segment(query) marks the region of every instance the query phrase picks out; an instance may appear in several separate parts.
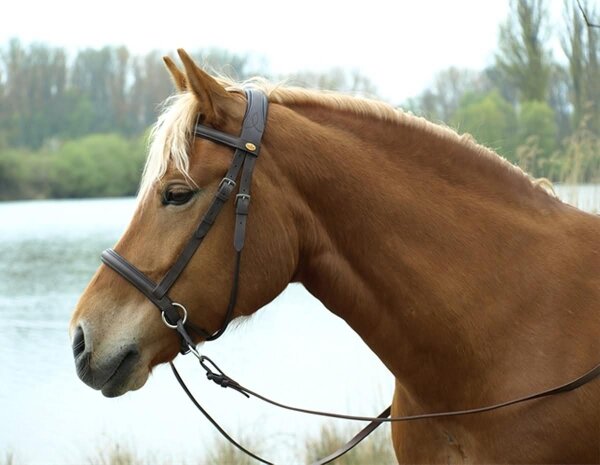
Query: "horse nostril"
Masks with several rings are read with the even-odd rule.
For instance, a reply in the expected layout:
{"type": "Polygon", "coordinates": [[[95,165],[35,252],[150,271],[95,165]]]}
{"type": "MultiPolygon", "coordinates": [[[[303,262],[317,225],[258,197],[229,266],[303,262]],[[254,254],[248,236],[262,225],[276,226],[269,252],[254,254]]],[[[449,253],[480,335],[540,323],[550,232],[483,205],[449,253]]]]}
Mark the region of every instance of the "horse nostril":
{"type": "Polygon", "coordinates": [[[73,354],[75,359],[85,351],[85,338],[83,329],[81,326],[77,326],[74,333],[73,341],[72,345],[73,349],[73,354]]]}

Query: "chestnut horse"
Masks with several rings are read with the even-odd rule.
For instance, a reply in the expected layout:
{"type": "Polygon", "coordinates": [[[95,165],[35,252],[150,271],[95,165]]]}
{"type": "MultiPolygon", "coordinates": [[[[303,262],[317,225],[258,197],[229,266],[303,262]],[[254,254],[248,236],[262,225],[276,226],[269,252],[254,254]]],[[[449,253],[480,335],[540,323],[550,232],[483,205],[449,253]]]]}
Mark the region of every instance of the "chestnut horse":
{"type": "MultiPolygon", "coordinates": [[[[261,151],[252,182],[252,204],[235,317],[250,315],[274,299],[291,282],[298,282],[356,331],[396,377],[392,411],[394,416],[471,408],[501,402],[567,382],[594,367],[600,357],[600,218],[568,206],[550,195],[523,172],[472,139],[374,101],[258,83],[271,102],[261,151]]],[[[244,94],[236,85],[209,76],[180,51],[185,71],[165,59],[179,93],[169,99],[155,127],[135,214],[115,249],[155,281],[168,270],[193,231],[229,165],[232,149],[192,135],[196,120],[230,134],[238,134],[246,105],[244,94]]],[[[392,441],[400,463],[600,463],[600,380],[596,379],[574,391],[483,414],[392,424],[392,441]]],[[[101,265],[80,299],[71,320],[71,333],[81,333],[78,350],[85,353],[87,364],[79,377],[106,396],[118,396],[143,386],[153,366],[172,360],[180,349],[176,333],[165,326],[153,304],[111,269],[101,265]]],[[[233,207],[230,201],[170,293],[188,308],[190,321],[211,332],[220,328],[228,301],[233,265],[233,207]]]]}

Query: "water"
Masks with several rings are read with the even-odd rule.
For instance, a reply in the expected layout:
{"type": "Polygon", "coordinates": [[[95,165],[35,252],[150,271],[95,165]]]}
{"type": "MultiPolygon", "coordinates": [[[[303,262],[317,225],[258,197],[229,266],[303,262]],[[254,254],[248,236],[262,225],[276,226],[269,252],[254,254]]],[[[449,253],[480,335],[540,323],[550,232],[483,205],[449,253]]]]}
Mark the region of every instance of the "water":
{"type": "MultiPolygon", "coordinates": [[[[14,450],[20,463],[45,465],[83,463],[104,445],[117,441],[134,447],[144,456],[150,455],[191,463],[203,456],[215,437],[213,430],[196,412],[176,383],[167,367],[158,367],[144,388],[116,399],[106,399],[80,382],[75,374],[67,328],[71,310],[99,262],[99,252],[117,240],[132,214],[134,199],[103,199],[78,201],[36,201],[0,203],[0,419],[0,458],[5,450],[14,450]]],[[[374,354],[346,324],[325,309],[300,286],[292,285],[277,299],[248,321],[230,331],[218,341],[204,345],[203,352],[215,359],[228,373],[251,388],[282,401],[311,408],[371,415],[378,413],[390,402],[394,379],[374,354]]],[[[177,364],[204,405],[233,434],[259,439],[269,458],[285,463],[294,463],[307,434],[315,434],[324,420],[280,411],[209,384],[191,357],[178,357],[177,364]]],[[[600,186],[557,186],[560,195],[590,211],[600,211],[600,186]]]]}
{"type": "MultiPolygon", "coordinates": [[[[73,306],[99,263],[99,252],[116,241],[130,218],[134,205],[133,199],[9,202],[0,205],[0,452],[14,449],[20,462],[30,464],[82,463],[105,444],[117,441],[132,445],[144,455],[151,454],[189,463],[201,457],[215,436],[210,426],[194,410],[167,367],[158,367],[142,390],[114,399],[106,399],[80,382],[75,374],[67,327],[73,306]]],[[[392,376],[375,356],[344,322],[327,311],[299,285],[291,285],[278,299],[240,327],[232,330],[216,342],[205,345],[203,352],[213,358],[230,374],[251,388],[282,401],[319,409],[330,409],[367,414],[377,413],[390,402],[393,384],[392,376]]],[[[322,420],[279,411],[208,383],[192,357],[178,357],[177,364],[205,406],[233,434],[259,438],[271,458],[291,464],[308,432],[317,432],[322,420]]]]}

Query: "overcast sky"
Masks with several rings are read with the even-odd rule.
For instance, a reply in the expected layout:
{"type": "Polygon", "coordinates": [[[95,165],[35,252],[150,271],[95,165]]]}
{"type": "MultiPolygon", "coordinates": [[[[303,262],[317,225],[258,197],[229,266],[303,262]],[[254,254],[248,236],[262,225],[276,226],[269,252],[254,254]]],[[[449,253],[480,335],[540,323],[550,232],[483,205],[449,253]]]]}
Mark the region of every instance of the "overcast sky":
{"type": "MultiPolygon", "coordinates": [[[[242,53],[251,53],[266,60],[270,73],[286,73],[305,69],[322,70],[336,66],[359,70],[373,81],[382,97],[396,103],[416,94],[430,83],[435,72],[451,65],[479,69],[492,62],[498,35],[498,25],[506,18],[509,0],[410,0],[388,1],[376,0],[350,1],[304,0],[293,2],[257,0],[248,1],[230,0],[226,2],[197,0],[151,1],[105,0],[101,2],[62,0],[43,1],[19,0],[4,2],[0,19],[0,43],[4,44],[9,38],[16,37],[27,43],[39,41],[66,47],[73,52],[82,48],[109,45],[125,45],[136,54],[155,49],[172,52],[179,47],[194,50],[206,47],[219,47],[242,53]]],[[[553,21],[560,21],[562,0],[550,0],[553,21]]]]}

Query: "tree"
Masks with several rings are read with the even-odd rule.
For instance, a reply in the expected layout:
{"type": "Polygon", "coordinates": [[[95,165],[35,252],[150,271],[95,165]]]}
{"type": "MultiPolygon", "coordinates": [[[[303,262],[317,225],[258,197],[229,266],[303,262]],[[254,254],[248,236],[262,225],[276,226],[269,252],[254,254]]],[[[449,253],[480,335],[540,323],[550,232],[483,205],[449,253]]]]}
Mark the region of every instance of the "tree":
{"type": "Polygon", "coordinates": [[[557,63],[553,63],[551,69],[548,102],[554,113],[557,130],[557,139],[561,140],[568,136],[572,131],[572,125],[571,90],[569,72],[567,68],[561,64],[557,63]]]}
{"type": "Polygon", "coordinates": [[[437,73],[434,78],[433,85],[425,90],[418,96],[405,103],[403,107],[436,122],[450,122],[459,107],[466,92],[484,94],[491,90],[491,83],[488,79],[486,73],[477,72],[472,70],[450,67],[437,73]]]}
{"type": "Polygon", "coordinates": [[[547,103],[535,100],[522,103],[518,118],[518,146],[525,146],[536,158],[527,166],[521,166],[533,171],[533,175],[540,176],[549,171],[547,165],[553,154],[557,146],[557,130],[554,112],[547,103]]]}
{"type": "Polygon", "coordinates": [[[323,72],[304,71],[290,74],[285,76],[281,76],[280,79],[293,85],[315,89],[332,90],[344,92],[348,92],[372,97],[376,95],[376,89],[370,79],[356,70],[348,71],[341,68],[333,68],[323,72]]]}
{"type": "Polygon", "coordinates": [[[537,100],[545,101],[548,94],[548,86],[550,74],[550,52],[542,46],[546,42],[548,30],[546,23],[548,17],[545,6],[545,0],[511,0],[511,11],[507,20],[500,28],[499,43],[499,50],[496,56],[496,65],[503,78],[514,85],[518,92],[520,100],[525,101],[537,100]]]}
{"type": "MultiPolygon", "coordinates": [[[[600,42],[598,36],[600,30],[587,26],[579,8],[572,2],[565,4],[564,14],[566,26],[566,30],[561,39],[561,44],[569,63],[568,67],[571,87],[570,100],[573,108],[572,119],[572,126],[578,129],[584,120],[591,130],[600,133],[600,42]]],[[[592,21],[596,18],[596,13],[585,0],[581,6],[586,10],[589,17],[592,21]]]]}
{"type": "Polygon", "coordinates": [[[257,71],[252,69],[251,56],[233,53],[225,49],[219,48],[208,48],[210,49],[201,50],[193,54],[197,62],[202,64],[202,66],[216,73],[227,77],[237,81],[242,81],[252,77],[257,71]]]}
{"type": "Polygon", "coordinates": [[[162,54],[156,51],[153,51],[145,55],[134,59],[132,64],[133,84],[130,90],[130,119],[135,125],[135,133],[139,133],[143,131],[156,120],[158,107],[160,103],[170,94],[174,92],[173,84],[165,71],[162,54]]]}
{"type": "Polygon", "coordinates": [[[515,136],[517,129],[517,117],[513,106],[504,100],[497,90],[495,90],[484,95],[469,93],[465,94],[458,109],[453,117],[452,124],[461,132],[467,132],[473,135],[478,142],[495,150],[509,159],[514,160],[514,153],[516,146],[515,136]]]}

